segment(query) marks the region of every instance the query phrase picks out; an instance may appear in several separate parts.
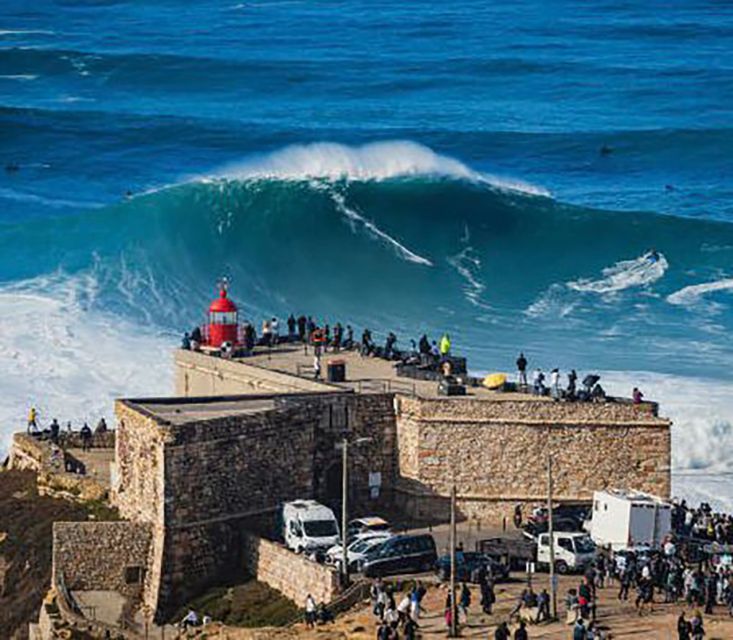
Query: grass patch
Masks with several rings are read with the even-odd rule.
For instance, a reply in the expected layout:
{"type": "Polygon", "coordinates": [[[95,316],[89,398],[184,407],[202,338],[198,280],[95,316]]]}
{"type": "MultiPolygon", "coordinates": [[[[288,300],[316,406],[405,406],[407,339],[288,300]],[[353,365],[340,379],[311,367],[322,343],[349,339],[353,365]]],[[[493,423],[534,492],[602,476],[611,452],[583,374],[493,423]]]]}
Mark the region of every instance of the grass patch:
{"type": "Polygon", "coordinates": [[[222,622],[227,625],[248,628],[270,626],[282,626],[290,622],[302,612],[293,602],[265,584],[250,579],[235,585],[214,587],[209,590],[180,609],[173,618],[177,621],[182,619],[191,608],[200,616],[209,615],[214,620],[222,622]]]}

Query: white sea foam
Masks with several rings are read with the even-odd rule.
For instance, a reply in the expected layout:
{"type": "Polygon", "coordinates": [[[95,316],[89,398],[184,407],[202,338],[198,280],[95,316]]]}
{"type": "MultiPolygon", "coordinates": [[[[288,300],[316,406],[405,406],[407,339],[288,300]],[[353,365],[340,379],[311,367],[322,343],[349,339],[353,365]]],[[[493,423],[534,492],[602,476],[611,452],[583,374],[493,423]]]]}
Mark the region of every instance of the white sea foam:
{"type": "Polygon", "coordinates": [[[24,29],[0,29],[0,36],[23,35],[55,35],[55,32],[52,30],[30,29],[22,30],[24,29]]]}
{"type": "Polygon", "coordinates": [[[69,277],[61,273],[0,287],[0,381],[3,391],[0,401],[0,458],[7,450],[12,432],[25,428],[24,419],[30,406],[37,406],[43,425],[56,416],[63,425],[69,420],[78,428],[81,421],[96,422],[101,415],[111,417],[113,398],[140,395],[165,395],[172,393],[171,337],[89,308],[97,293],[97,281],[91,276],[69,277]]]}
{"type": "Polygon", "coordinates": [[[20,81],[31,81],[36,79],[40,76],[33,74],[8,74],[4,75],[0,75],[0,79],[20,81]]]}
{"type": "Polygon", "coordinates": [[[675,494],[693,501],[707,500],[722,509],[733,512],[733,383],[646,372],[615,372],[601,372],[601,383],[607,391],[613,395],[629,396],[633,387],[640,387],[648,399],[660,402],[660,413],[673,421],[672,433],[673,489],[675,494]]]}
{"type": "Polygon", "coordinates": [[[292,145],[266,155],[254,156],[238,163],[229,165],[212,177],[232,179],[268,179],[299,180],[315,178],[334,180],[379,180],[404,177],[429,176],[447,177],[491,185],[496,188],[533,195],[550,196],[546,189],[517,180],[498,177],[475,171],[460,161],[434,152],[426,146],[410,141],[397,140],[354,146],[325,142],[302,145],[292,145]]]}
{"type": "Polygon", "coordinates": [[[724,291],[727,292],[733,292],[733,278],[725,278],[717,281],[687,286],[667,296],[666,300],[671,304],[681,306],[692,307],[700,303],[702,298],[707,294],[724,291]]]}
{"type": "Polygon", "coordinates": [[[407,261],[426,266],[432,266],[432,262],[409,249],[397,240],[382,230],[373,222],[365,218],[354,209],[346,204],[344,195],[335,191],[330,193],[337,208],[354,226],[363,228],[370,236],[387,245],[394,250],[396,254],[407,261]]]}
{"type": "Polygon", "coordinates": [[[594,280],[585,278],[566,283],[568,287],[576,291],[603,294],[615,293],[631,288],[647,286],[663,277],[669,266],[665,257],[660,254],[658,260],[652,261],[647,254],[634,259],[620,261],[613,265],[602,270],[602,278],[594,280]]]}
{"type": "MultiPolygon", "coordinates": [[[[481,267],[481,261],[475,249],[470,246],[466,246],[462,251],[455,255],[448,258],[448,262],[465,281],[464,292],[466,299],[472,304],[477,307],[489,310],[491,307],[480,299],[487,286],[479,279],[481,267]]],[[[463,237],[470,238],[467,226],[463,237]]]]}

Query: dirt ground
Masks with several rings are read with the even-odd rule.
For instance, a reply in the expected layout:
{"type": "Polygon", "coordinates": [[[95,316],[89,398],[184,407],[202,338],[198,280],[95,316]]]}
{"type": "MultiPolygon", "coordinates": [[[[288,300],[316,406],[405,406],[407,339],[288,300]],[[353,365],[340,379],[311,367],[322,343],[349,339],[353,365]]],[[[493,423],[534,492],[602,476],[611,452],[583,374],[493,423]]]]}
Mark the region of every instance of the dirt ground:
{"type": "MultiPolygon", "coordinates": [[[[620,602],[616,599],[617,589],[611,586],[600,591],[597,620],[607,639],[677,640],[676,621],[683,606],[656,604],[651,614],[639,615],[631,602],[620,602]]],[[[375,639],[377,625],[367,603],[340,616],[334,624],[310,630],[301,625],[285,629],[244,630],[209,628],[205,634],[206,638],[224,638],[230,640],[255,640],[295,638],[318,640],[354,639],[358,640],[375,639]]],[[[493,615],[487,616],[480,612],[478,587],[472,588],[473,602],[467,622],[462,623],[461,637],[492,639],[496,625],[506,620],[526,583],[518,579],[514,582],[497,585],[497,602],[493,615]]],[[[424,601],[425,612],[420,619],[420,638],[441,638],[447,636],[442,613],[447,591],[444,586],[432,584],[424,601]]],[[[703,617],[707,640],[733,640],[733,620],[721,606],[715,615],[703,617]]],[[[533,639],[571,639],[573,626],[560,622],[528,626],[529,638],[533,639]]],[[[564,594],[569,588],[578,586],[579,576],[569,576],[560,578],[559,594],[564,594]]],[[[537,591],[547,584],[547,575],[537,575],[533,585],[537,591]]],[[[564,606],[559,596],[558,611],[560,618],[565,619],[564,606]]],[[[517,627],[516,622],[510,625],[512,634],[517,627]]],[[[689,617],[693,610],[685,609],[689,617]]]]}
{"type": "MultiPolygon", "coordinates": [[[[0,638],[27,638],[27,621],[36,618],[43,598],[50,586],[51,568],[52,526],[54,521],[77,521],[90,519],[90,508],[62,500],[39,496],[36,487],[36,477],[32,472],[0,471],[0,638]]],[[[94,515],[98,517],[108,517],[101,507],[94,515]]]]}

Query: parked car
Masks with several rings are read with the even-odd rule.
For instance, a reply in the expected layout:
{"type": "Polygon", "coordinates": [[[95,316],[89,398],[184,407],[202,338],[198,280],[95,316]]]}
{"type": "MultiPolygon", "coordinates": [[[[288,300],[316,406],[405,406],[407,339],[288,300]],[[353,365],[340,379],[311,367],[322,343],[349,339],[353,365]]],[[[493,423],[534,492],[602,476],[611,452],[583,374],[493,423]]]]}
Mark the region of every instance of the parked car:
{"type": "Polygon", "coordinates": [[[389,532],[391,527],[389,523],[381,517],[375,516],[369,516],[367,517],[357,518],[350,521],[347,526],[347,540],[350,541],[358,537],[377,532],[389,532]]]}
{"type": "MultiPolygon", "coordinates": [[[[392,537],[391,533],[387,531],[366,533],[360,535],[347,545],[347,555],[349,562],[349,569],[352,571],[358,571],[368,552],[374,549],[380,545],[386,540],[392,537]]],[[[343,549],[341,545],[335,545],[327,550],[325,556],[325,563],[340,567],[343,561],[343,549]]]]}
{"type": "Polygon", "coordinates": [[[437,559],[436,547],[433,537],[427,533],[418,535],[400,535],[390,538],[374,550],[368,552],[362,563],[362,571],[366,577],[374,577],[404,573],[426,572],[432,570],[437,559]]]}
{"type": "MultiPolygon", "coordinates": [[[[459,581],[474,582],[478,582],[478,575],[481,567],[485,567],[491,576],[496,580],[506,580],[509,576],[509,567],[485,554],[477,552],[464,552],[456,554],[456,579],[459,581]]],[[[451,558],[448,553],[438,559],[436,563],[436,572],[442,581],[446,581],[450,579],[451,566],[451,558]]]]}
{"type": "Polygon", "coordinates": [[[282,533],[286,546],[296,552],[312,555],[331,547],[339,542],[339,530],[337,521],[331,509],[313,500],[297,500],[282,504],[280,515],[282,533]]]}

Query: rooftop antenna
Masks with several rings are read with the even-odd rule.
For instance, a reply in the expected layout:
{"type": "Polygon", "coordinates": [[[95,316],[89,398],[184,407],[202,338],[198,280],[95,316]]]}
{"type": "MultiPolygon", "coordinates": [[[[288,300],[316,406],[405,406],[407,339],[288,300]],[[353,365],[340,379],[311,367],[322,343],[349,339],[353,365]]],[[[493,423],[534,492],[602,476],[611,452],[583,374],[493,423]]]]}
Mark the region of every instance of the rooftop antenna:
{"type": "Polygon", "coordinates": [[[225,296],[227,292],[229,284],[229,278],[225,276],[222,276],[218,281],[218,286],[221,293],[222,291],[225,296]]]}

